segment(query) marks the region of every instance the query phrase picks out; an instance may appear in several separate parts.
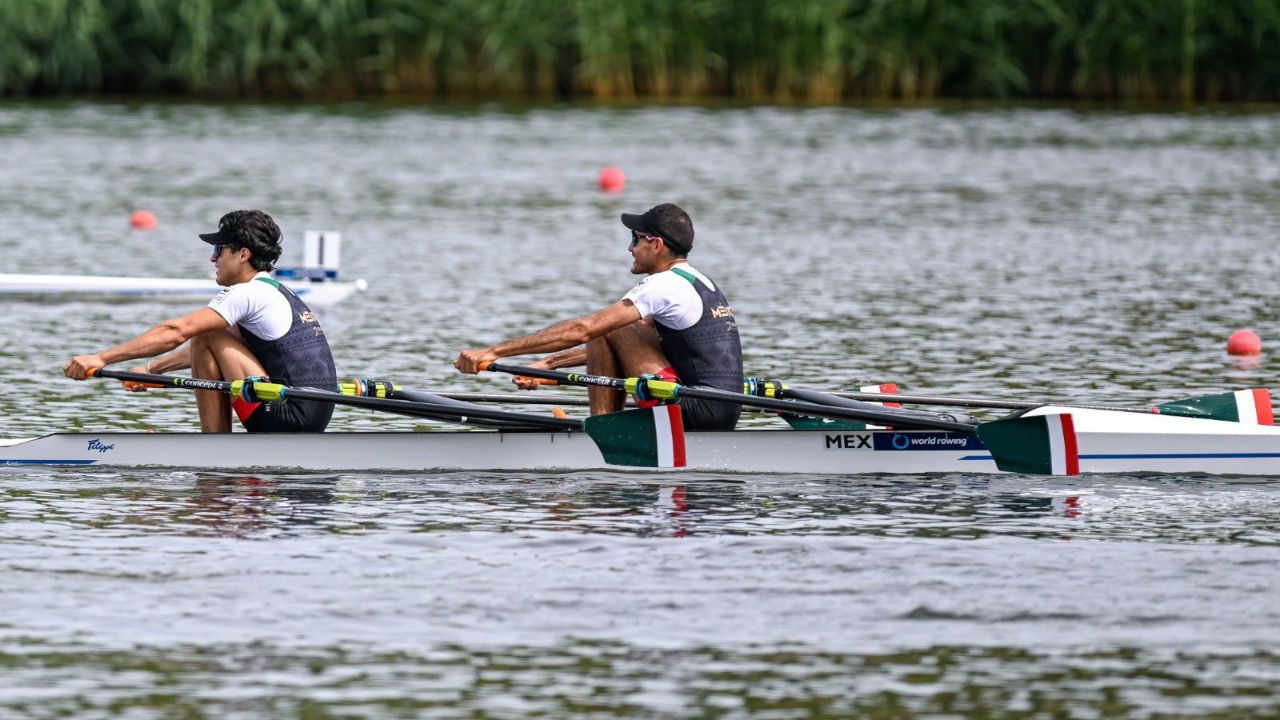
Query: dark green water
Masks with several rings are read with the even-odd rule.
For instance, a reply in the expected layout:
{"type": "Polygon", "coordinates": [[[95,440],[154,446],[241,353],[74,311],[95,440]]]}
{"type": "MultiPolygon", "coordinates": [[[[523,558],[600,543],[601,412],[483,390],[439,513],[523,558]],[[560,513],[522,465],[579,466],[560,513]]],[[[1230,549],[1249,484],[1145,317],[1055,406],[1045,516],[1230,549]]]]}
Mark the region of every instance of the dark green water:
{"type": "MultiPolygon", "coordinates": [[[[1195,477],[842,477],[680,478],[617,474],[264,476],[4,470],[0,479],[0,717],[1076,717],[1271,716],[1280,711],[1279,492],[1269,480],[1195,477]]],[[[634,282],[617,214],[672,200],[689,209],[699,233],[694,262],[726,288],[743,332],[749,372],[825,388],[891,380],[911,391],[1139,404],[1270,383],[1274,362],[1235,363],[1222,352],[1229,331],[1250,325],[1270,341],[1280,193],[1280,116],[1272,114],[1127,114],[1025,109],[940,110],[466,109],[74,104],[0,104],[0,271],[192,276],[208,273],[207,248],[195,238],[229,208],[262,206],[279,220],[295,253],[303,229],[343,231],[346,274],[369,280],[370,291],[322,312],[342,373],[390,377],[413,387],[499,391],[501,379],[458,376],[448,364],[460,349],[536,328],[615,300],[634,282]],[[600,195],[594,177],[606,163],[622,166],[630,182],[623,196],[600,195]],[[156,231],[130,231],[127,215],[142,207],[160,216],[156,231]]],[[[59,379],[61,363],[194,308],[166,303],[1,302],[0,307],[0,436],[31,435],[70,427],[173,430],[195,424],[190,398],[59,379]]],[[[409,428],[413,421],[339,410],[337,429],[409,428]]]]}

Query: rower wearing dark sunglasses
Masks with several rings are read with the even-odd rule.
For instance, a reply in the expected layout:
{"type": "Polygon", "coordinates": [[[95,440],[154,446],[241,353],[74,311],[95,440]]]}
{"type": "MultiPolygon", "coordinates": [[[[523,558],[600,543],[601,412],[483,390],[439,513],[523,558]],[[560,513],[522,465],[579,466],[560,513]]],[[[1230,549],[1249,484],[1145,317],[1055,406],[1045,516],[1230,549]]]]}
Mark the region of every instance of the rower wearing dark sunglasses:
{"type": "MultiPolygon", "coordinates": [[[[641,214],[622,214],[622,222],[631,232],[632,273],[648,276],[612,305],[590,315],[562,322],[536,333],[513,339],[487,348],[462,351],[454,365],[463,373],[476,373],[481,364],[506,357],[536,353],[554,352],[532,366],[553,369],[586,365],[588,374],[618,377],[655,376],[684,383],[742,393],[743,382],[742,352],[736,322],[729,304],[718,286],[686,261],[693,246],[694,230],[689,215],[676,205],[665,202],[641,214]]],[[[686,430],[733,429],[742,410],[739,405],[684,398],[680,402],[686,430]]],[[[621,410],[626,398],[621,392],[601,387],[588,387],[593,415],[621,410]]],[[[517,377],[516,384],[528,390],[537,387],[536,381],[517,377]]]]}
{"type": "MultiPolygon", "coordinates": [[[[333,356],[316,316],[296,294],[269,275],[281,253],[281,231],[271,217],[260,210],[238,210],[222,216],[216,233],[200,234],[201,239],[213,246],[210,261],[216,265],[216,282],[225,288],[205,307],[187,315],[162,322],[136,337],[99,353],[74,357],[64,367],[64,375],[83,381],[91,371],[119,361],[150,357],[154,359],[133,371],[159,374],[191,367],[194,378],[234,381],[250,377],[266,377],[293,387],[311,387],[334,391],[338,389],[333,356]]],[[[242,425],[250,432],[322,432],[332,416],[333,404],[291,399],[278,404],[250,402],[215,391],[195,391],[202,432],[231,432],[230,412],[234,409],[242,425]]],[[[143,390],[145,386],[127,385],[130,389],[143,390]]]]}

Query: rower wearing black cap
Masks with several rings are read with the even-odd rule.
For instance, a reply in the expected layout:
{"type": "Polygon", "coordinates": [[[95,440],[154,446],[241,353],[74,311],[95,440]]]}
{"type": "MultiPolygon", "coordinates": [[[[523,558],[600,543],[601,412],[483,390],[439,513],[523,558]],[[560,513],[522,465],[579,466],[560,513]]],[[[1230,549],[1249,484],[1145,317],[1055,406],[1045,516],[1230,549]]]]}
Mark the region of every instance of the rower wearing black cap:
{"type": "MultiPolygon", "coordinates": [[[[265,376],[293,387],[313,387],[334,391],[338,389],[334,361],[323,330],[313,312],[292,291],[271,277],[269,272],[281,253],[281,231],[269,215],[259,210],[237,210],[221,217],[218,232],[199,235],[201,239],[213,246],[211,261],[216,265],[216,282],[224,288],[207,306],[190,314],[160,323],[135,338],[96,354],[74,356],[64,367],[64,375],[82,381],[89,372],[120,361],[151,357],[152,361],[133,370],[156,374],[191,368],[193,377],[229,381],[265,376]]],[[[202,432],[229,432],[231,408],[248,432],[322,432],[332,416],[333,404],[290,399],[278,404],[253,403],[215,391],[195,391],[202,432]]]]}
{"type": "MultiPolygon", "coordinates": [[[[647,276],[618,302],[590,315],[562,322],[541,331],[486,348],[465,350],[454,363],[457,370],[474,374],[482,364],[505,357],[535,353],[553,352],[532,366],[555,369],[586,364],[589,374],[619,377],[653,375],[685,384],[716,388],[741,394],[743,386],[742,352],[736,322],[725,296],[713,281],[688,263],[687,257],[693,247],[694,229],[688,214],[674,204],[662,203],[641,214],[622,214],[622,222],[631,232],[632,273],[647,276]]],[[[733,429],[741,412],[740,405],[684,398],[680,401],[684,426],[690,430],[733,429]]],[[[600,387],[589,387],[592,415],[621,410],[626,397],[618,391],[600,387]]],[[[537,386],[534,381],[517,378],[517,384],[529,390],[537,386]]]]}

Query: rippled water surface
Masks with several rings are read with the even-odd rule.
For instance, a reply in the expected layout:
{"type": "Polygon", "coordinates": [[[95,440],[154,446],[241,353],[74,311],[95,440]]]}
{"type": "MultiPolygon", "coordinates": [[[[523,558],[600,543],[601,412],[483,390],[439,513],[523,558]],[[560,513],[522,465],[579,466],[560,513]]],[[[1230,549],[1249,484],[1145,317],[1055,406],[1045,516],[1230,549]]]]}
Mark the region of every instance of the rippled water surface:
{"type": "MultiPolygon", "coordinates": [[[[0,717],[954,717],[1268,717],[1280,713],[1280,491],[1269,479],[1194,477],[725,477],[597,473],[285,476],[4,469],[0,480],[0,717]]],[[[325,107],[0,103],[0,271],[200,277],[210,271],[202,233],[230,208],[262,207],[277,217],[296,260],[303,229],[342,231],[345,274],[369,280],[370,291],[321,312],[342,374],[387,377],[417,388],[502,391],[500,378],[458,376],[448,364],[460,349],[524,332],[613,301],[634,282],[617,214],[672,200],[689,209],[698,231],[694,263],[725,286],[743,332],[749,373],[823,388],[892,380],[910,391],[1142,404],[1208,391],[1270,385],[1273,361],[1233,362],[1222,352],[1227,333],[1242,326],[1272,337],[1280,231],[1280,114],[1148,114],[1005,108],[884,110],[325,107]],[[625,194],[600,195],[594,177],[608,163],[628,172],[625,194]],[[152,209],[161,225],[150,233],[127,229],[129,212],[152,209]]],[[[169,303],[60,303],[0,301],[0,437],[73,429],[184,430],[196,422],[190,397],[60,380],[58,370],[70,355],[97,350],[193,307],[169,303]]],[[[416,421],[338,410],[335,429],[414,428],[416,421]]]]}

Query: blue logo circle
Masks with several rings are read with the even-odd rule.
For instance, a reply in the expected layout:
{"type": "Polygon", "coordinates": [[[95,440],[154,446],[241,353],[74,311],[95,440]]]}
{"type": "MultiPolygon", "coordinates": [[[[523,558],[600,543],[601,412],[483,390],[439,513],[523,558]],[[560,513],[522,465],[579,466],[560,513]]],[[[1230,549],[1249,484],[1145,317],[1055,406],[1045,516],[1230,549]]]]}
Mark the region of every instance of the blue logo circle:
{"type": "Polygon", "coordinates": [[[910,438],[901,434],[895,434],[892,439],[892,445],[895,449],[902,450],[908,449],[911,443],[910,438]]]}

